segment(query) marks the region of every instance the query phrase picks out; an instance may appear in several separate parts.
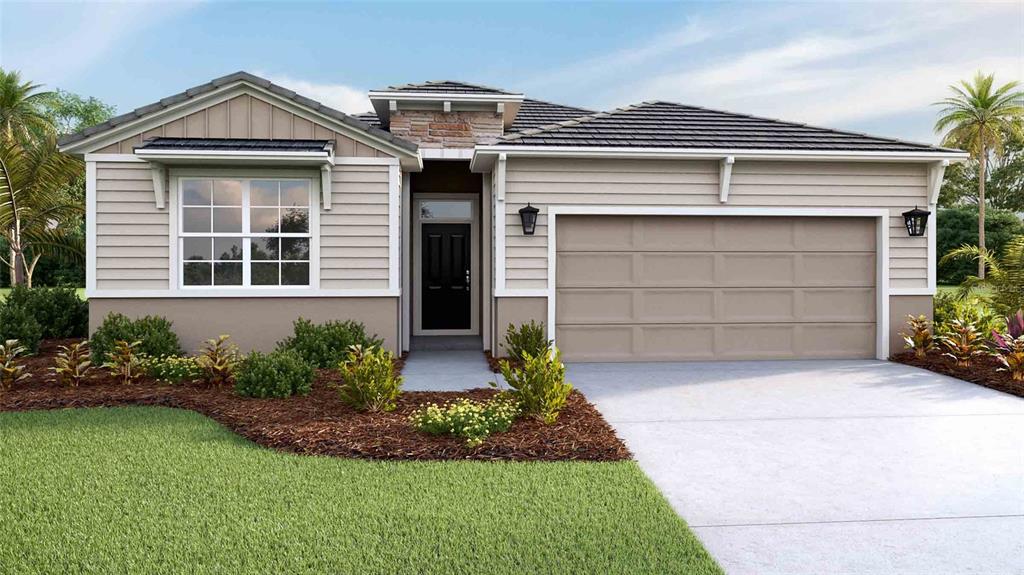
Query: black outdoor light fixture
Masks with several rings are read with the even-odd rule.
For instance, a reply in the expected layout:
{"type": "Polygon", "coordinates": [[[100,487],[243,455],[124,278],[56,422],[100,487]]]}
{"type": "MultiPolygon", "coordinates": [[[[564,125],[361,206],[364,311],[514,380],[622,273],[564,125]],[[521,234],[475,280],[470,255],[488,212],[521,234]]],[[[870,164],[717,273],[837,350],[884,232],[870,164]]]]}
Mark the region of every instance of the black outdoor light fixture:
{"type": "Polygon", "coordinates": [[[913,210],[901,213],[905,221],[905,225],[909,235],[913,237],[923,236],[926,230],[927,222],[931,212],[919,209],[916,205],[913,210]]]}
{"type": "Polygon", "coordinates": [[[524,235],[534,235],[539,209],[529,204],[525,207],[521,208],[519,212],[521,219],[524,235]]]}

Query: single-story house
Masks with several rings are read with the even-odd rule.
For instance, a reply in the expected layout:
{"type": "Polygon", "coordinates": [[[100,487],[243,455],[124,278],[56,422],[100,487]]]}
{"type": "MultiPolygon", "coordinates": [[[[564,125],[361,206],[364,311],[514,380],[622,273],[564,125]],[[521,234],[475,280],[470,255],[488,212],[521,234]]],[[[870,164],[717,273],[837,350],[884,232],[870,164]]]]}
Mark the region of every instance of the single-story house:
{"type": "Polygon", "coordinates": [[[463,82],[439,81],[395,86],[368,93],[375,112],[350,116],[244,71],[192,88],[62,139],[61,150],[83,157],[87,167],[87,288],[93,329],[108,312],[169,317],[187,347],[225,332],[245,348],[268,348],[289,333],[294,318],[361,320],[397,352],[429,336],[478,336],[481,348],[497,348],[507,325],[537,319],[570,361],[885,357],[902,347],[897,333],[907,314],[930,314],[935,287],[935,205],[945,166],[967,157],[962,151],[661,101],[601,112],[529,99],[522,94],[463,82]],[[924,235],[911,235],[902,215],[918,206],[933,213],[924,235]]]}

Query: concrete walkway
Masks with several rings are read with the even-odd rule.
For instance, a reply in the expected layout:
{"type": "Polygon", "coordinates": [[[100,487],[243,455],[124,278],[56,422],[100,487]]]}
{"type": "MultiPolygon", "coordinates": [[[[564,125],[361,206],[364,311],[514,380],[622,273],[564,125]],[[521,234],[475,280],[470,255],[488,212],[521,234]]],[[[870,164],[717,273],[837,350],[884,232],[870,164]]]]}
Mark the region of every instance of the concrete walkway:
{"type": "Polygon", "coordinates": [[[569,366],[569,379],[595,403],[633,451],[640,464],[727,571],[732,574],[815,573],[940,574],[951,573],[1024,574],[1024,399],[906,366],[880,361],[817,361],[660,364],[577,364],[569,366]]]}
{"type": "Polygon", "coordinates": [[[409,391],[459,391],[467,389],[488,387],[488,381],[493,381],[500,376],[490,371],[482,351],[478,350],[414,350],[410,352],[402,373],[404,378],[403,389],[409,391]]]}

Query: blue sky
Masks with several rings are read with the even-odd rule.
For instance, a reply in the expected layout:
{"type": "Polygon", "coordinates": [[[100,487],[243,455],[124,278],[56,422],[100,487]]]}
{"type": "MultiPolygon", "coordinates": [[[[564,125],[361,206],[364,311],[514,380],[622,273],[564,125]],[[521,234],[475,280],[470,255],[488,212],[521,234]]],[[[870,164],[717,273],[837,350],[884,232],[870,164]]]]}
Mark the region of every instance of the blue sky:
{"type": "Polygon", "coordinates": [[[935,141],[931,128],[936,111],[929,104],[944,96],[947,85],[980,69],[996,73],[1000,81],[1024,80],[1024,2],[917,3],[685,3],[479,2],[473,3],[209,2],[27,3],[0,0],[0,65],[42,84],[102,98],[123,112],[239,69],[250,71],[350,113],[368,110],[365,91],[391,84],[432,79],[458,79],[522,91],[532,97],[602,110],[649,99],[661,99],[923,141],[935,141]]]}

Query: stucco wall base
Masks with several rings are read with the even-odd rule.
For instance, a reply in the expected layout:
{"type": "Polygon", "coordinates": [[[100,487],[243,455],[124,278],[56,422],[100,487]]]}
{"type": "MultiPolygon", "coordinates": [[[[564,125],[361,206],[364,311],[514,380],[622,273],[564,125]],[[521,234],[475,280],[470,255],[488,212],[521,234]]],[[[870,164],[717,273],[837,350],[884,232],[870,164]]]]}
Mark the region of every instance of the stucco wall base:
{"type": "Polygon", "coordinates": [[[133,317],[159,315],[171,320],[185,350],[190,351],[198,350],[204,341],[222,334],[229,334],[234,342],[244,351],[271,351],[278,341],[291,334],[293,321],[301,316],[316,322],[353,319],[364,323],[368,332],[383,338],[388,349],[397,351],[399,316],[398,298],[375,298],[94,298],[89,300],[91,334],[111,311],[133,317]]]}
{"type": "Polygon", "coordinates": [[[890,320],[889,325],[889,335],[890,355],[905,351],[905,345],[902,337],[899,332],[907,330],[907,315],[925,315],[930,321],[933,317],[933,297],[928,295],[916,295],[912,296],[890,296],[889,301],[890,320]]]}
{"type": "Polygon", "coordinates": [[[546,324],[547,312],[547,297],[500,297],[495,299],[495,311],[494,340],[497,354],[504,355],[503,343],[505,339],[505,333],[510,323],[517,326],[532,320],[542,324],[546,324]]]}

